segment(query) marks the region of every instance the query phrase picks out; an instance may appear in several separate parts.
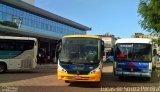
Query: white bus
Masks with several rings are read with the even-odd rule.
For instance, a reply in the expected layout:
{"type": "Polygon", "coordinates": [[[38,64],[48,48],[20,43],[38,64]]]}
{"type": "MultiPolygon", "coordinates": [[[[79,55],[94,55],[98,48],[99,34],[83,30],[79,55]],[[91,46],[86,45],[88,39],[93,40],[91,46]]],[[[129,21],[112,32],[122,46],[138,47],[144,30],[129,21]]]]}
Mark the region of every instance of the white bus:
{"type": "Polygon", "coordinates": [[[128,38],[124,39],[118,39],[115,44],[115,55],[114,53],[115,60],[113,70],[115,75],[120,77],[118,78],[121,79],[122,79],[126,76],[134,76],[145,77],[149,79],[150,80],[151,78],[152,70],[155,69],[156,65],[156,52],[155,50],[153,45],[152,47],[152,41],[151,39],[139,38],[128,38]]]}
{"type": "Polygon", "coordinates": [[[0,36],[0,73],[6,72],[6,70],[11,70],[15,69],[13,70],[26,69],[31,69],[36,67],[37,63],[37,53],[38,43],[36,38],[26,37],[21,37],[5,36],[0,36]]]}

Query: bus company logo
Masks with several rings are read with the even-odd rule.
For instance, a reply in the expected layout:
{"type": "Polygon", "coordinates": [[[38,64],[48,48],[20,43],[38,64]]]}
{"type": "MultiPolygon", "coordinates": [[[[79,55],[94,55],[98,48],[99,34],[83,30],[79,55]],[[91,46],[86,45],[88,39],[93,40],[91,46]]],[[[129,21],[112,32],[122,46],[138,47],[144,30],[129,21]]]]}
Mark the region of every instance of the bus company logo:
{"type": "Polygon", "coordinates": [[[84,70],[84,67],[78,67],[76,66],[71,69],[75,70],[84,70]]]}
{"type": "Polygon", "coordinates": [[[94,69],[94,67],[89,67],[89,69],[94,69]]]}
{"type": "Polygon", "coordinates": [[[119,62],[116,64],[121,65],[125,65],[127,64],[123,62],[119,62]]]}
{"type": "Polygon", "coordinates": [[[72,68],[73,70],[77,70],[77,66],[73,66],[72,68]]]}
{"type": "Polygon", "coordinates": [[[135,64],[131,62],[130,64],[129,62],[129,67],[135,67],[135,64]]]}
{"type": "Polygon", "coordinates": [[[131,68],[131,72],[133,72],[133,68],[131,68]]]}

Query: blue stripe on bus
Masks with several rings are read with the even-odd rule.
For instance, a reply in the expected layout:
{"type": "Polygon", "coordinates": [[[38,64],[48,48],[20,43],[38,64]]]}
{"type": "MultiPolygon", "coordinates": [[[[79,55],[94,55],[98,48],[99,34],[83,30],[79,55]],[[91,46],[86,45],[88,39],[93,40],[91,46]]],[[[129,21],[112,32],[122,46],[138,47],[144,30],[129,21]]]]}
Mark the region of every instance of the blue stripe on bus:
{"type": "Polygon", "coordinates": [[[121,68],[123,72],[124,71],[131,71],[132,68],[135,72],[140,72],[145,69],[146,70],[150,69],[149,68],[149,63],[143,62],[139,62],[135,61],[137,62],[117,62],[117,68],[121,68]]]}
{"type": "Polygon", "coordinates": [[[5,50],[1,50],[0,53],[0,59],[8,59],[13,58],[21,54],[22,53],[24,52],[22,51],[13,51],[5,50]]]}
{"type": "Polygon", "coordinates": [[[99,64],[94,65],[80,64],[60,64],[62,68],[63,67],[69,74],[76,74],[78,70],[80,73],[81,74],[87,74],[91,71],[98,67],[99,64]]]}

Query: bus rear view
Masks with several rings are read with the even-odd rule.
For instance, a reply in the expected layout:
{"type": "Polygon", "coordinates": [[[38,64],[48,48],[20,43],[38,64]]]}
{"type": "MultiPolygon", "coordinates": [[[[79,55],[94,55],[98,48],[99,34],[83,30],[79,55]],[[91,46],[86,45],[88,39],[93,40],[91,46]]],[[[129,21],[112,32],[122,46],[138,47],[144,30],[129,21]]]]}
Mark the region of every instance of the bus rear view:
{"type": "Polygon", "coordinates": [[[103,48],[103,41],[96,36],[80,35],[74,35],[70,36],[65,36],[62,40],[62,47],[59,58],[58,65],[58,79],[61,80],[65,80],[65,82],[79,81],[100,82],[102,70],[102,60],[103,54],[102,56],[103,48]]]}
{"type": "Polygon", "coordinates": [[[154,67],[154,61],[152,59],[152,43],[150,39],[136,38],[129,38],[127,39],[120,39],[116,41],[115,50],[115,59],[114,66],[113,70],[115,75],[120,77],[118,78],[122,79],[125,76],[134,76],[145,77],[149,79],[151,78],[152,67],[153,69],[154,67]]]}

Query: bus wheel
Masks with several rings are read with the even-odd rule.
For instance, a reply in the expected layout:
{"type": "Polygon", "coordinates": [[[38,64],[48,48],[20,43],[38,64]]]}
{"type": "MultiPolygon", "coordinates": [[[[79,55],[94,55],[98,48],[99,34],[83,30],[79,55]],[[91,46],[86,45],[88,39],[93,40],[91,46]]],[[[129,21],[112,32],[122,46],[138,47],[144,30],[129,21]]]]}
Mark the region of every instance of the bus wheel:
{"type": "Polygon", "coordinates": [[[151,81],[151,77],[147,77],[146,79],[147,81],[151,81]]]}
{"type": "Polygon", "coordinates": [[[115,77],[116,75],[115,68],[113,66],[113,73],[115,77]]]}
{"type": "Polygon", "coordinates": [[[65,80],[65,83],[70,83],[70,81],[65,80]]]}
{"type": "Polygon", "coordinates": [[[153,67],[152,70],[155,71],[156,71],[156,67],[153,67]]]}
{"type": "Polygon", "coordinates": [[[118,76],[119,80],[124,80],[124,76],[118,76]]]}
{"type": "Polygon", "coordinates": [[[93,83],[97,84],[95,85],[101,85],[101,81],[98,81],[93,83]]]}
{"type": "Polygon", "coordinates": [[[6,70],[6,65],[4,64],[0,64],[0,73],[2,73],[6,72],[7,68],[6,70]]]}

